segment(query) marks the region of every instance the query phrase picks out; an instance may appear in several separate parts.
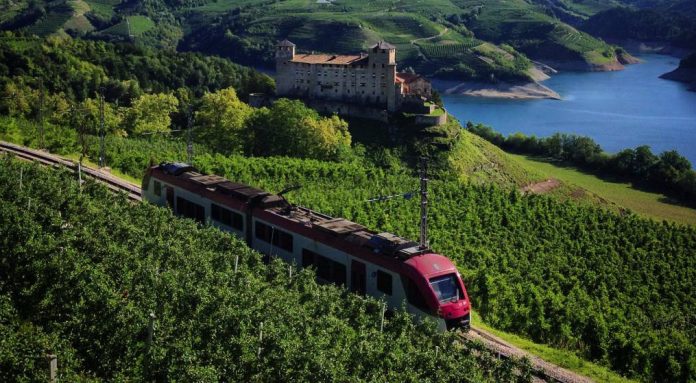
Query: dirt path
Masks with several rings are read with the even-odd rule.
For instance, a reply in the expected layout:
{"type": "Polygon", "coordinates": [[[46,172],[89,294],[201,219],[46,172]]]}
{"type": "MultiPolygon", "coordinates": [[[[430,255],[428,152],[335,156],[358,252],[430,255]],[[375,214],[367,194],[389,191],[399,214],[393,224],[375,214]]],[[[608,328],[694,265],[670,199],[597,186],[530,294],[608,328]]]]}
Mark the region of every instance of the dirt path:
{"type": "Polygon", "coordinates": [[[544,194],[549,192],[559,187],[561,183],[558,179],[552,178],[545,181],[539,182],[525,186],[519,190],[524,194],[544,194]]]}
{"type": "Polygon", "coordinates": [[[508,358],[512,357],[519,358],[525,357],[530,360],[532,367],[536,376],[534,381],[570,383],[592,383],[593,380],[566,369],[545,361],[542,359],[523,350],[513,346],[501,339],[483,330],[476,328],[472,328],[469,332],[462,335],[467,339],[483,343],[488,349],[498,353],[502,357],[508,358]]]}
{"type": "Polygon", "coordinates": [[[426,41],[434,39],[442,36],[446,33],[448,32],[448,28],[446,26],[445,29],[438,34],[432,36],[421,38],[415,39],[410,41],[411,45],[415,45],[416,42],[421,41],[426,41]]]}
{"type": "Polygon", "coordinates": [[[428,59],[423,53],[421,49],[416,43],[416,42],[423,41],[428,41],[442,36],[448,32],[449,30],[446,26],[444,30],[443,30],[439,33],[435,35],[427,37],[415,39],[410,41],[410,44],[415,47],[415,48],[418,52],[418,55],[427,61],[428,59]]]}

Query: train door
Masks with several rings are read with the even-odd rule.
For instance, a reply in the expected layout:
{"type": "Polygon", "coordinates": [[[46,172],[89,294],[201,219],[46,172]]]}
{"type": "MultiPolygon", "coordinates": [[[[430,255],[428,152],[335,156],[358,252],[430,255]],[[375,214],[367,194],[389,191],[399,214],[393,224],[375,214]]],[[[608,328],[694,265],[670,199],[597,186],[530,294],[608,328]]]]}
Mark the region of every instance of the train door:
{"type": "Polygon", "coordinates": [[[366,295],[366,267],[364,263],[354,260],[353,260],[351,264],[351,284],[350,288],[352,292],[355,292],[362,295],[366,295]]]}
{"type": "Polygon", "coordinates": [[[168,207],[172,208],[173,210],[174,206],[174,190],[171,186],[167,186],[165,187],[166,191],[166,199],[168,207]]]}

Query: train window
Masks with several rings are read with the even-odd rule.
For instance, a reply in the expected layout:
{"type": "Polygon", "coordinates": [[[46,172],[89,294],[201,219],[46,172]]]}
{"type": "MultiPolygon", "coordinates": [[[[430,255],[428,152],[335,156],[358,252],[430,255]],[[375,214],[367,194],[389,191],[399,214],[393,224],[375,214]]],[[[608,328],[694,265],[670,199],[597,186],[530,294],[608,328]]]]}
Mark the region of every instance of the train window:
{"type": "Polygon", "coordinates": [[[331,279],[331,260],[327,258],[319,255],[316,259],[317,276],[325,280],[330,281],[331,279]]]}
{"type": "Polygon", "coordinates": [[[154,194],[157,196],[161,196],[161,194],[162,184],[158,181],[155,180],[154,183],[154,194]]]}
{"type": "Polygon", "coordinates": [[[181,197],[177,197],[176,212],[178,214],[188,218],[191,218],[201,223],[203,223],[205,219],[205,212],[203,206],[197,204],[187,200],[181,197]]]}
{"type": "Polygon", "coordinates": [[[378,290],[388,295],[392,295],[392,278],[391,274],[378,270],[377,273],[377,286],[378,290]]]}
{"type": "Polygon", "coordinates": [[[315,266],[316,268],[317,277],[335,284],[345,286],[347,281],[346,266],[339,262],[337,262],[306,249],[303,249],[302,256],[302,264],[303,268],[315,266]]]}
{"type": "Polygon", "coordinates": [[[302,258],[302,267],[305,268],[310,267],[314,265],[315,259],[315,253],[312,252],[306,249],[303,249],[302,258]]]}
{"type": "Polygon", "coordinates": [[[459,300],[463,296],[458,283],[456,274],[449,274],[447,275],[430,279],[430,285],[435,292],[438,299],[441,303],[459,300]]]}
{"type": "Polygon", "coordinates": [[[407,277],[402,276],[402,280],[406,294],[408,302],[419,309],[428,312],[429,310],[428,306],[422,293],[417,284],[407,277]]]}
{"type": "Polygon", "coordinates": [[[293,236],[288,233],[260,222],[256,222],[255,227],[255,234],[256,238],[268,243],[270,243],[286,251],[291,252],[293,251],[293,236]]]}
{"type": "Polygon", "coordinates": [[[241,231],[243,230],[243,216],[240,214],[220,206],[216,204],[211,204],[211,217],[213,220],[241,231]]]}

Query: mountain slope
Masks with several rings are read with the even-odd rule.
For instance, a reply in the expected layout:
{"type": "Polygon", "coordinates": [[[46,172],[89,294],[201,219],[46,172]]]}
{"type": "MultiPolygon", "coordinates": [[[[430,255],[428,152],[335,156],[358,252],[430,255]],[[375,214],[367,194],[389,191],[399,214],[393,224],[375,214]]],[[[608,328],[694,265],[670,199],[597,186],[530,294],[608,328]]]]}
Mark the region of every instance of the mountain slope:
{"type": "MultiPolygon", "coordinates": [[[[18,29],[42,35],[67,32],[94,38],[133,41],[147,45],[199,51],[221,55],[238,62],[256,66],[272,66],[275,41],[286,37],[297,43],[300,49],[335,53],[360,51],[378,40],[385,40],[397,45],[399,62],[403,67],[410,66],[425,74],[454,78],[459,80],[510,81],[528,81],[530,63],[518,50],[535,59],[561,65],[569,61],[574,69],[620,69],[620,62],[615,48],[576,30],[555,17],[552,8],[540,3],[531,3],[521,0],[432,0],[376,1],[340,0],[321,2],[305,0],[184,1],[162,0],[116,3],[111,0],[60,0],[51,2],[23,0],[13,7],[6,7],[8,13],[0,19],[2,29],[18,29]],[[500,46],[507,54],[496,54],[490,49],[480,49],[483,40],[506,45],[500,46]]],[[[594,1],[592,6],[576,7],[580,13],[602,8],[594,1]]]]}

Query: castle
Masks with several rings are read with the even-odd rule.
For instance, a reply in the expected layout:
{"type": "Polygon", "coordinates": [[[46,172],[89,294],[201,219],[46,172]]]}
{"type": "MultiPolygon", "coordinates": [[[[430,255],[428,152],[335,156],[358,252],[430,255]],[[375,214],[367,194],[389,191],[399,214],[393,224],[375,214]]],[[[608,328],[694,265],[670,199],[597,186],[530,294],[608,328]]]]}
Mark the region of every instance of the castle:
{"type": "Polygon", "coordinates": [[[286,39],[276,45],[276,95],[282,97],[299,98],[321,111],[385,120],[389,114],[404,110],[404,106],[421,103],[419,113],[423,113],[424,100],[430,99],[432,90],[429,82],[421,76],[410,73],[398,73],[396,69],[396,48],[392,45],[382,41],[370,47],[369,52],[352,55],[314,54],[296,54],[296,45],[286,39]]]}

